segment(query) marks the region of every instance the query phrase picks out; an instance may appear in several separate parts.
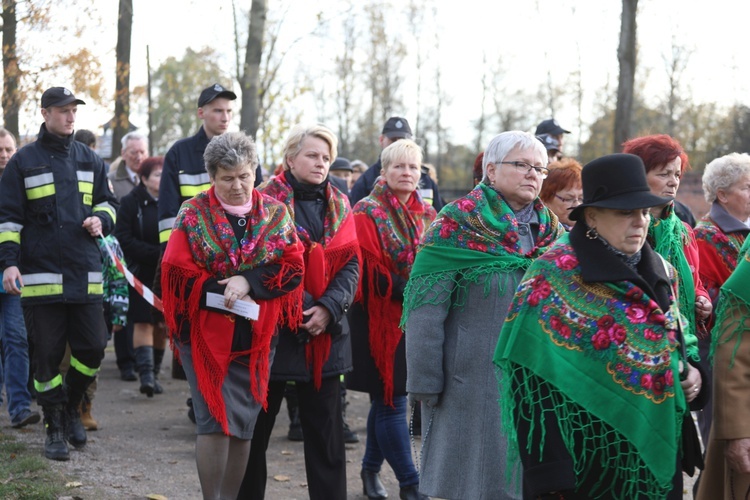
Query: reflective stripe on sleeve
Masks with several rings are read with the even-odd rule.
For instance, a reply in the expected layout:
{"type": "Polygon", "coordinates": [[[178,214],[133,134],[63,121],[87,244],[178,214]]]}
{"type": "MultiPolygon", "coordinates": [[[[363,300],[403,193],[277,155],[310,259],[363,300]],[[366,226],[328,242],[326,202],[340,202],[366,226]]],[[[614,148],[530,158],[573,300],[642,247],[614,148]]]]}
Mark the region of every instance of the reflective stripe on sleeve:
{"type": "Polygon", "coordinates": [[[9,222],[0,224],[0,243],[6,242],[8,241],[20,244],[20,233],[23,228],[22,224],[11,223],[9,222]]]}
{"type": "Polygon", "coordinates": [[[113,207],[108,202],[104,202],[98,204],[93,207],[93,213],[99,212],[103,212],[109,214],[114,224],[116,220],[115,211],[113,207]]]}

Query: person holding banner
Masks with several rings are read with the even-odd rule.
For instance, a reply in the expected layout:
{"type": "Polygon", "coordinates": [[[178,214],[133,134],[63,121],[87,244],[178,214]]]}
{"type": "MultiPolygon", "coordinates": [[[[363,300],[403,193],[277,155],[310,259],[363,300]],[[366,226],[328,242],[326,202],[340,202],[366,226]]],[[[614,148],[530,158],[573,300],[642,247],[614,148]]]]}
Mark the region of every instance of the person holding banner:
{"type": "MultiPolygon", "coordinates": [[[[160,251],[157,204],[164,158],[160,156],[147,158],[141,163],[138,175],[139,183],[133,190],[122,198],[115,229],[115,234],[121,245],[131,272],[143,283],[153,283],[160,251]]],[[[156,324],[152,318],[152,306],[132,285],[129,290],[130,305],[128,312],[128,322],[133,324],[133,346],[135,350],[136,366],[140,380],[140,392],[150,398],[155,394],[161,394],[164,390],[157,380],[166,347],[166,335],[162,324],[156,324]]]]}
{"type": "Polygon", "coordinates": [[[171,342],[175,345],[189,382],[196,420],[196,462],[204,499],[236,498],[247,463],[256,420],[266,401],[270,369],[275,349],[271,341],[278,326],[296,329],[302,320],[303,247],[299,241],[294,223],[283,204],[253,189],[257,159],[256,147],[250,137],[239,131],[215,136],[204,151],[205,164],[212,186],[184,203],[179,211],[162,259],[161,278],[164,315],[171,342]],[[255,312],[247,311],[254,304],[260,307],[255,312]]]}

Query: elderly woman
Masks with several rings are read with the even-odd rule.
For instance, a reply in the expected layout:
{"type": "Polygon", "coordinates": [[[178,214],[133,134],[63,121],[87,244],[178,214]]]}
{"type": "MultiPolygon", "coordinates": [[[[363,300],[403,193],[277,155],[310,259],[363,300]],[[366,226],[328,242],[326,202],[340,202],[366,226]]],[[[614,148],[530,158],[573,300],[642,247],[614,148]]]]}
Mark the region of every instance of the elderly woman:
{"type": "Polygon", "coordinates": [[[574,158],[564,158],[549,165],[550,172],[542,187],[539,197],[557,216],[567,231],[576,223],[569,218],[570,211],[582,202],[581,170],[582,166],[574,158]]]}
{"type": "MultiPolygon", "coordinates": [[[[122,198],[115,228],[115,235],[122,247],[125,259],[134,275],[143,283],[150,284],[154,282],[157,264],[160,254],[157,203],[164,158],[160,156],[147,158],[140,165],[138,173],[140,182],[133,190],[122,198]]],[[[163,358],[167,340],[164,330],[153,320],[152,313],[153,307],[133,288],[129,286],[129,295],[128,322],[133,324],[133,346],[135,350],[136,366],[140,379],[140,392],[149,397],[164,392],[157,379],[163,358]]]]}
{"type": "Polygon", "coordinates": [[[748,330],[750,326],[750,287],[746,286],[750,278],[750,240],[746,239],[740,252],[737,267],[721,288],[711,349],[713,372],[714,419],[706,449],[706,467],[701,475],[696,500],[708,500],[746,498],[750,487],[750,422],[747,411],[750,400],[750,384],[746,383],[750,375],[750,350],[748,330]]]}
{"type": "Polygon", "coordinates": [[[417,248],[426,228],[436,217],[435,208],[422,200],[417,190],[422,154],[420,147],[408,138],[386,146],[381,155],[382,173],[371,194],[354,205],[354,216],[363,259],[363,273],[358,298],[349,315],[353,333],[352,340],[354,371],[347,379],[348,389],[370,393],[371,406],[367,421],[367,439],[361,474],[365,496],[371,499],[383,499],[388,495],[378,477],[384,460],[388,461],[398,480],[402,499],[418,499],[419,476],[412,459],[407,424],[405,343],[399,323],[402,313],[403,295],[417,248]]]}
{"type": "MultiPolygon", "coordinates": [[[[700,279],[700,260],[697,243],[691,226],[679,219],[675,211],[675,204],[673,199],[671,202],[651,208],[651,222],[649,226],[648,241],[654,249],[676,269],[678,281],[678,304],[681,312],[688,319],[683,331],[689,356],[695,360],[699,360],[697,335],[699,327],[705,332],[704,321],[708,319],[712,310],[711,300],[700,279]]],[[[652,193],[657,196],[672,198],[676,196],[682,176],[690,167],[687,155],[677,140],[664,133],[636,138],[626,141],[623,145],[623,152],[639,156],[644,163],[647,180],[652,193]]]]}
{"type": "MultiPolygon", "coordinates": [[[[346,464],[339,376],[352,370],[351,343],[346,313],[353,301],[359,277],[359,251],[354,220],[347,196],[328,181],[329,168],[337,153],[337,138],[329,129],[321,125],[306,126],[298,125],[289,134],[284,149],[284,171],[269,182],[262,192],[286,205],[296,225],[299,238],[305,249],[304,301],[300,303],[304,320],[299,329],[281,328],[269,386],[269,411],[261,423],[266,447],[282,400],[286,381],[294,381],[298,395],[299,413],[304,439],[304,450],[309,495],[311,499],[346,499],[346,464]]],[[[253,457],[258,459],[249,466],[245,484],[258,489],[265,486],[265,458],[253,449],[253,457]]]]}
{"type": "Polygon", "coordinates": [[[184,203],[179,212],[163,257],[161,278],[165,319],[172,342],[176,345],[189,382],[197,425],[196,462],[204,499],[236,498],[248,458],[255,421],[265,402],[273,351],[271,341],[278,325],[294,326],[301,321],[299,305],[302,299],[301,279],[303,270],[302,247],[285,206],[253,189],[257,156],[254,142],[243,133],[227,133],[213,138],[205,150],[204,159],[212,187],[184,203]],[[259,310],[251,310],[256,302],[259,310]]]}
{"type": "Polygon", "coordinates": [[[509,431],[510,449],[522,459],[524,498],[682,498],[682,473],[676,470],[683,449],[679,438],[697,439],[687,404],[699,405],[702,386],[700,373],[686,358],[674,288],[676,270],[646,244],[651,207],[665,205],[670,199],[651,194],[642,160],[631,154],[613,154],[592,161],[582,169],[584,202],[571,212],[571,218],[577,222],[573,229],[531,265],[518,289],[501,332],[494,359],[502,371],[501,400],[504,427],[509,431]]]}
{"type": "Polygon", "coordinates": [[[407,389],[411,401],[422,401],[423,456],[419,491],[426,495],[449,499],[516,498],[517,487],[507,480],[505,462],[505,441],[500,432],[500,411],[497,403],[496,376],[491,357],[511,300],[525,269],[564,232],[557,219],[538,197],[544,178],[548,175],[546,149],[532,134],[518,131],[500,133],[489,142],[483,157],[483,181],[465,196],[447,205],[427,230],[413,267],[405,294],[403,322],[405,326],[407,366],[407,389]]]}
{"type": "MultiPolygon", "coordinates": [[[[711,206],[709,213],[700,219],[695,229],[695,237],[697,241],[700,261],[700,276],[715,309],[717,307],[720,288],[737,266],[739,251],[750,229],[746,222],[750,216],[750,155],[743,153],[732,153],[711,161],[705,168],[702,180],[704,197],[711,206]]],[[[707,409],[699,415],[699,425],[704,442],[708,441],[712,420],[712,404],[710,400],[707,409]]],[[[699,342],[701,358],[705,360],[710,342],[709,338],[701,338],[699,342]]],[[[704,366],[711,378],[711,366],[704,361],[704,366]]],[[[713,318],[710,319],[709,328],[713,325],[713,318]]]]}

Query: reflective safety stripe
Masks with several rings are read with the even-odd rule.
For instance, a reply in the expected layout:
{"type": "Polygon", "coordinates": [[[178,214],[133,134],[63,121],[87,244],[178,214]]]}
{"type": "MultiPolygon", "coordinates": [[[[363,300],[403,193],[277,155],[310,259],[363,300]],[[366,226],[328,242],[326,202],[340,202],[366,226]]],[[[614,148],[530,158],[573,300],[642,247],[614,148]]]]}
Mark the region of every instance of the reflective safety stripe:
{"type": "Polygon", "coordinates": [[[78,181],[90,182],[88,183],[93,183],[94,179],[94,173],[90,171],[77,171],[76,173],[78,181]]]}
{"type": "Polygon", "coordinates": [[[54,195],[55,194],[54,177],[52,173],[47,173],[25,178],[24,182],[26,190],[27,199],[32,200],[54,195]]]}
{"type": "Polygon", "coordinates": [[[21,290],[22,292],[22,298],[56,295],[62,295],[63,291],[63,278],[62,274],[48,273],[34,273],[22,275],[24,285],[21,290]]]}
{"type": "Polygon", "coordinates": [[[93,183],[83,181],[79,181],[78,184],[78,189],[80,193],[87,194],[92,194],[93,192],[93,183]]]}
{"type": "Polygon", "coordinates": [[[200,174],[179,174],[180,194],[184,198],[191,198],[203,191],[210,189],[210,178],[207,173],[202,173],[200,174]]]}
{"type": "Polygon", "coordinates": [[[54,273],[33,273],[31,274],[26,274],[22,275],[24,285],[56,284],[63,285],[63,275],[54,273]]]}
{"type": "Polygon", "coordinates": [[[159,233],[159,237],[160,243],[166,243],[168,240],[175,222],[177,218],[173,217],[160,220],[158,224],[159,233]]]}
{"type": "MultiPolygon", "coordinates": [[[[63,383],[63,379],[60,373],[51,380],[47,382],[41,382],[35,379],[34,380],[34,385],[37,392],[40,393],[49,391],[61,386],[63,383]]],[[[72,364],[72,358],[71,360],[71,366],[72,364]]]]}
{"type": "Polygon", "coordinates": [[[86,366],[73,356],[71,354],[70,363],[70,367],[75,369],[81,373],[87,376],[92,377],[96,375],[100,368],[91,368],[86,366]]]}
{"type": "Polygon", "coordinates": [[[434,190],[432,189],[426,188],[428,189],[419,189],[419,193],[423,200],[424,201],[432,206],[434,202],[434,190]]]}
{"type": "Polygon", "coordinates": [[[185,198],[191,198],[204,191],[208,190],[210,187],[210,183],[205,184],[197,185],[180,185],[180,195],[185,198]]]}
{"type": "Polygon", "coordinates": [[[11,223],[9,222],[7,223],[0,224],[0,243],[8,241],[20,244],[20,233],[23,228],[22,224],[11,223]]]}
{"type": "Polygon", "coordinates": [[[106,202],[98,204],[93,207],[93,211],[94,213],[99,211],[107,213],[111,218],[114,223],[116,220],[115,211],[113,206],[106,202]]]}
{"type": "Polygon", "coordinates": [[[99,295],[103,294],[102,273],[100,272],[88,272],[88,294],[93,295],[99,295]]]}
{"type": "Polygon", "coordinates": [[[167,243],[171,234],[172,229],[165,229],[165,230],[159,232],[159,239],[160,243],[167,243]]]}

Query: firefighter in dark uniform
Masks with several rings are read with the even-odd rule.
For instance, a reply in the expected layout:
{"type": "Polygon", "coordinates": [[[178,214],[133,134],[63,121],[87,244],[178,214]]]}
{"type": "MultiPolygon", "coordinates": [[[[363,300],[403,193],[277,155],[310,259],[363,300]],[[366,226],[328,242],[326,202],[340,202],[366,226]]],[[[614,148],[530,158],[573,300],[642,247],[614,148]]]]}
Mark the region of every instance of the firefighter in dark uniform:
{"type": "Polygon", "coordinates": [[[203,121],[203,125],[194,136],[179,140],[170,148],[165,157],[159,193],[158,213],[160,242],[165,245],[169,238],[175,218],[182,203],[210,187],[210,183],[203,159],[205,149],[211,139],[226,132],[232,120],[232,101],[236,99],[236,94],[217,83],[203,90],[198,101],[198,117],[203,121]]]}
{"type": "Polygon", "coordinates": [[[3,285],[7,293],[20,295],[29,339],[33,344],[34,384],[37,391],[37,403],[42,406],[46,428],[45,457],[55,460],[69,460],[68,443],[77,448],[85,446],[86,434],[77,411],[87,387],[93,381],[102,361],[107,340],[102,309],[102,259],[95,237],[110,233],[114,227],[116,201],[108,187],[104,163],[93,151],[73,138],[77,106],[84,103],[65,88],[54,87],[45,91],[41,100],[43,123],[36,141],[19,149],[7,165],[0,183],[0,266],[3,270],[3,285]],[[63,381],[59,368],[68,343],[71,349],[70,367],[63,381]]]}

